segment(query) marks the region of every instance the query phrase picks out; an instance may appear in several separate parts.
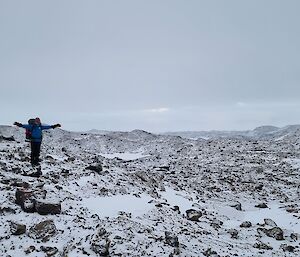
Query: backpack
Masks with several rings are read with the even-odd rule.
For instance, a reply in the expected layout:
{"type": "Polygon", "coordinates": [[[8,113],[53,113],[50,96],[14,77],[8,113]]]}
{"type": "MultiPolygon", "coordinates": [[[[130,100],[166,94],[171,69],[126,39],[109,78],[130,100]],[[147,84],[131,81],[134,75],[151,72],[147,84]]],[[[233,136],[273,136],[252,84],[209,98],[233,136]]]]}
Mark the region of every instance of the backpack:
{"type": "MultiPolygon", "coordinates": [[[[26,141],[30,141],[32,137],[32,131],[30,129],[26,129],[25,133],[26,137],[26,141]]],[[[35,119],[29,119],[28,122],[29,125],[33,125],[35,123],[35,119]]]]}

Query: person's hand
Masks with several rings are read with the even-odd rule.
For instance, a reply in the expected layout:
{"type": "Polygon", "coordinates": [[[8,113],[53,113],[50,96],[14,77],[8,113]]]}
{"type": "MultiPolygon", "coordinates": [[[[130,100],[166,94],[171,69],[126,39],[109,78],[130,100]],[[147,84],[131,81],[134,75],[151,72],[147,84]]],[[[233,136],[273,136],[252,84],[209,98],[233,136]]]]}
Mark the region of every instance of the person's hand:
{"type": "Polygon", "coordinates": [[[56,124],[51,127],[56,128],[57,128],[62,126],[60,124],[56,124]]]}
{"type": "Polygon", "coordinates": [[[22,124],[18,122],[14,122],[14,126],[15,125],[19,127],[23,126],[22,125],[22,124]]]}

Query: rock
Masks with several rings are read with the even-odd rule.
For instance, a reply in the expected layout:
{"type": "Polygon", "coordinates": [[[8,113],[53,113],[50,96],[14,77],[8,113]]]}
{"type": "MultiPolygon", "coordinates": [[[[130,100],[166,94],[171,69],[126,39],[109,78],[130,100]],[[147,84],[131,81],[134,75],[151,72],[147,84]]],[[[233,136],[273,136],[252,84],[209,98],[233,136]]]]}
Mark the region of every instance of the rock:
{"type": "Polygon", "coordinates": [[[235,204],[230,206],[231,207],[232,207],[239,211],[243,211],[242,210],[241,202],[240,204],[239,202],[235,204]]]}
{"type": "Polygon", "coordinates": [[[24,250],[25,254],[29,254],[32,253],[36,250],[35,246],[29,246],[28,248],[24,250]]]}
{"type": "Polygon", "coordinates": [[[33,192],[30,190],[25,189],[21,188],[22,189],[18,188],[17,189],[15,195],[16,201],[15,199],[15,203],[22,206],[23,202],[27,199],[28,199],[33,196],[33,192]]]}
{"type": "Polygon", "coordinates": [[[187,219],[193,221],[199,221],[199,219],[202,215],[203,214],[199,211],[193,209],[190,209],[186,210],[187,219]]]}
{"type": "Polygon", "coordinates": [[[263,184],[259,184],[255,186],[255,189],[259,191],[263,189],[263,184]]]}
{"type": "Polygon", "coordinates": [[[41,246],[40,249],[42,251],[47,254],[45,255],[48,257],[55,255],[58,251],[57,247],[41,246]]]}
{"type": "Polygon", "coordinates": [[[291,237],[292,240],[297,241],[300,239],[300,234],[296,233],[291,233],[290,237],[291,237]]]}
{"type": "Polygon", "coordinates": [[[93,240],[91,243],[91,249],[97,254],[101,256],[109,256],[109,250],[110,244],[111,242],[109,238],[104,238],[97,240],[93,240]]]}
{"type": "Polygon", "coordinates": [[[259,232],[261,231],[268,236],[276,239],[277,240],[284,240],[284,236],[283,236],[284,234],[282,229],[278,227],[274,227],[270,229],[260,228],[258,228],[257,231],[259,232]]]}
{"type": "Polygon", "coordinates": [[[218,257],[219,256],[216,251],[214,251],[210,248],[207,249],[207,250],[203,252],[203,255],[207,257],[218,257]]]}
{"type": "Polygon", "coordinates": [[[55,214],[60,214],[61,212],[61,204],[59,203],[49,203],[38,201],[36,201],[35,206],[36,211],[40,214],[42,215],[55,214]]]}
{"type": "Polygon", "coordinates": [[[101,256],[109,256],[109,249],[111,241],[107,236],[107,232],[105,228],[102,227],[97,230],[97,231],[94,235],[91,241],[91,249],[97,254],[101,256]]]}
{"type": "Polygon", "coordinates": [[[266,244],[261,242],[258,242],[254,244],[253,247],[261,250],[271,250],[274,249],[270,246],[266,244]]]}
{"type": "Polygon", "coordinates": [[[178,237],[173,233],[171,232],[167,232],[166,230],[165,235],[165,240],[167,244],[173,247],[178,247],[179,245],[178,237]]]}
{"type": "Polygon", "coordinates": [[[6,214],[6,213],[10,214],[14,214],[17,212],[15,210],[10,207],[0,207],[0,214],[6,214]]]}
{"type": "Polygon", "coordinates": [[[268,208],[267,204],[265,203],[261,203],[254,206],[257,208],[268,208]]]}
{"type": "Polygon", "coordinates": [[[223,222],[215,218],[216,219],[213,219],[212,223],[211,221],[211,225],[214,229],[218,229],[222,227],[221,226],[223,225],[223,222]]]}
{"type": "Polygon", "coordinates": [[[1,135],[0,138],[1,139],[5,141],[15,141],[14,137],[13,136],[7,137],[1,135]]]}
{"type": "Polygon", "coordinates": [[[54,236],[57,232],[57,230],[53,220],[47,220],[42,222],[41,222],[30,228],[29,232],[29,236],[34,239],[39,239],[43,241],[44,242],[48,241],[50,237],[54,236]]]}
{"type": "Polygon", "coordinates": [[[268,219],[264,219],[264,224],[272,227],[277,227],[277,225],[272,219],[266,218],[268,219]]]}
{"type": "Polygon", "coordinates": [[[16,223],[11,221],[10,228],[10,232],[11,230],[12,235],[20,235],[26,233],[26,225],[16,223]]]}
{"type": "Polygon", "coordinates": [[[291,245],[283,244],[279,247],[284,251],[287,252],[294,252],[295,251],[295,247],[291,245]]]}
{"type": "Polygon", "coordinates": [[[171,209],[176,212],[178,212],[179,215],[181,213],[180,210],[179,206],[176,205],[171,208],[171,209]]]}
{"type": "Polygon", "coordinates": [[[92,165],[89,166],[85,168],[88,170],[91,170],[97,173],[101,173],[103,171],[102,164],[98,163],[100,164],[92,165]]]}
{"type": "Polygon", "coordinates": [[[234,229],[229,229],[228,232],[231,236],[231,238],[236,239],[238,238],[238,230],[234,229]]]}
{"type": "Polygon", "coordinates": [[[245,221],[239,226],[242,228],[250,228],[252,225],[253,224],[249,221],[245,221]]]}

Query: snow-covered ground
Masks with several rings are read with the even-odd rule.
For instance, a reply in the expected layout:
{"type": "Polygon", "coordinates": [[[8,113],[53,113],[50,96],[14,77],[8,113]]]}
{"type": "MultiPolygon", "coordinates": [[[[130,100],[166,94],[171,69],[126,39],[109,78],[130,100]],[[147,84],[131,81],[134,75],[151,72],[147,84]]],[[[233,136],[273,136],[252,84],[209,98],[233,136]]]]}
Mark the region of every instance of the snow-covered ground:
{"type": "Polygon", "coordinates": [[[16,128],[0,127],[0,146],[0,256],[8,256],[123,256],[285,256],[299,256],[300,224],[300,175],[299,171],[300,165],[299,134],[295,131],[284,134],[280,130],[280,137],[269,133],[265,139],[226,137],[205,140],[195,140],[167,135],[154,135],[144,131],[97,133],[79,133],[56,130],[45,133],[41,157],[42,176],[37,178],[23,175],[32,171],[29,161],[30,151],[28,143],[24,142],[24,131],[16,128]],[[25,188],[33,192],[35,201],[54,205],[60,203],[61,210],[59,214],[40,215],[36,212],[28,213],[15,203],[17,191],[25,188]],[[26,230],[17,236],[11,226],[11,222],[26,226],[26,230]],[[14,136],[14,141],[7,138],[14,136]]]}

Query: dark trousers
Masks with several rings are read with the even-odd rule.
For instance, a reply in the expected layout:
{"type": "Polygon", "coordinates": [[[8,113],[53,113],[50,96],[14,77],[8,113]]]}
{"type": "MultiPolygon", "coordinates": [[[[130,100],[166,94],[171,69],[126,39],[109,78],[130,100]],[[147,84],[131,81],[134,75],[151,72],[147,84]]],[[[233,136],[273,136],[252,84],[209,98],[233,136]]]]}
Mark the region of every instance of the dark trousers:
{"type": "Polygon", "coordinates": [[[31,164],[34,165],[38,165],[39,163],[39,159],[41,144],[41,142],[31,142],[31,164]]]}

